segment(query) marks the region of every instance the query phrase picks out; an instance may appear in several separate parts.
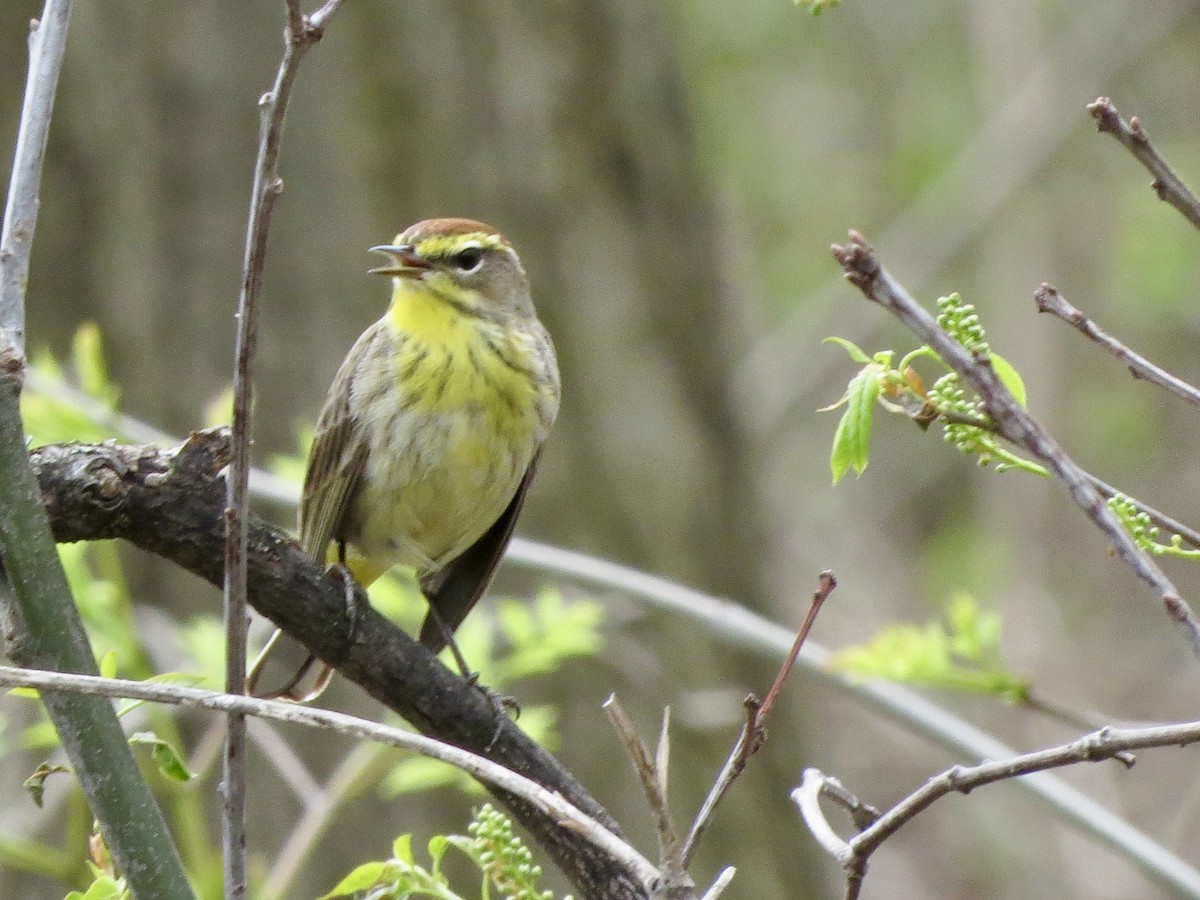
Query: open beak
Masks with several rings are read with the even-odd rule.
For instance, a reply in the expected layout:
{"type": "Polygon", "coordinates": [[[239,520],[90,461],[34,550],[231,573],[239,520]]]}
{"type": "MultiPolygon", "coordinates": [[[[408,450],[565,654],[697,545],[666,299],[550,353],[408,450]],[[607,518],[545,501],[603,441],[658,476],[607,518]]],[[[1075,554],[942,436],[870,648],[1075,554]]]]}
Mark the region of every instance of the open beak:
{"type": "Polygon", "coordinates": [[[370,252],[382,254],[390,258],[390,263],[369,270],[370,274],[393,276],[413,279],[418,278],[432,267],[429,263],[417,255],[411,245],[378,245],[370,248],[370,252]]]}

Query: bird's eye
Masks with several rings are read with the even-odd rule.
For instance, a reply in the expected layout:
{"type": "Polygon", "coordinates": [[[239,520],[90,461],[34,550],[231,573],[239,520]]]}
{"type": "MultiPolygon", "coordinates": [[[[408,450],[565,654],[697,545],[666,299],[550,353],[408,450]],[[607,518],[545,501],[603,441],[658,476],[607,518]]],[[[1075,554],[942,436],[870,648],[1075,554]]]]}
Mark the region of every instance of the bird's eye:
{"type": "Polygon", "coordinates": [[[453,256],[454,263],[459,270],[466,273],[471,273],[477,271],[481,266],[483,259],[483,250],[478,247],[471,246],[463,249],[453,256]]]}

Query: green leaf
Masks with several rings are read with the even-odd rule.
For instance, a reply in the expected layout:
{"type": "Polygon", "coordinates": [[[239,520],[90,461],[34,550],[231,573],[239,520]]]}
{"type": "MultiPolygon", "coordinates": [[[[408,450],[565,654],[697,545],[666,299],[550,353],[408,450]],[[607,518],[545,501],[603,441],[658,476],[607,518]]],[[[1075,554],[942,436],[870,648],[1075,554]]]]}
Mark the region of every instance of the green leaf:
{"type": "Polygon", "coordinates": [[[846,350],[852,360],[863,365],[870,365],[874,360],[854,343],[846,339],[835,336],[825,337],[822,342],[835,344],[846,350]]]}
{"type": "Polygon", "coordinates": [[[110,650],[103,655],[99,664],[99,670],[101,677],[112,679],[116,678],[118,669],[117,658],[117,654],[115,650],[110,650]]]}
{"type": "Polygon", "coordinates": [[[118,400],[118,391],[112,383],[104,360],[101,333],[97,323],[84,323],[76,330],[72,344],[72,357],[81,389],[90,396],[102,401],[112,409],[118,400]]]}
{"type": "Polygon", "coordinates": [[[849,469],[853,468],[857,475],[861,475],[868,463],[871,432],[874,405],[880,391],[879,368],[873,363],[859,372],[848,386],[846,394],[847,407],[836,429],[831,453],[830,464],[834,484],[838,483],[849,469]]]}
{"type": "Polygon", "coordinates": [[[353,870],[328,893],[318,900],[333,900],[365,891],[384,881],[390,870],[390,863],[383,861],[372,861],[359,866],[353,870]]]}
{"type": "Polygon", "coordinates": [[[173,780],[183,782],[191,780],[194,776],[185,766],[180,754],[172,744],[158,737],[152,732],[138,732],[130,736],[129,741],[130,745],[143,745],[151,747],[151,757],[162,774],[173,780]]]}
{"type": "Polygon", "coordinates": [[[917,682],[940,688],[1000,695],[1008,699],[1018,699],[1027,693],[1029,684],[1008,670],[1002,659],[1000,649],[1001,620],[998,614],[981,610],[973,597],[961,592],[947,604],[942,619],[934,619],[923,626],[901,623],[884,628],[867,643],[843,649],[834,655],[831,667],[862,677],[874,677],[900,682],[917,682]]]}
{"type": "Polygon", "coordinates": [[[995,353],[990,353],[989,358],[992,366],[998,377],[1004,385],[1008,389],[1023,408],[1027,406],[1027,398],[1026,389],[1022,379],[1014,367],[1000,355],[995,353]]]}
{"type": "Polygon", "coordinates": [[[122,900],[129,895],[122,882],[107,875],[101,875],[91,884],[82,896],[84,900],[122,900]]]}
{"type": "Polygon", "coordinates": [[[23,786],[30,795],[35,805],[40,808],[42,804],[46,780],[51,774],[68,773],[72,771],[69,767],[58,765],[52,765],[48,763],[44,763],[23,782],[23,786]]]}
{"type": "Polygon", "coordinates": [[[392,850],[394,858],[410,866],[414,865],[414,859],[412,851],[412,834],[406,834],[400,836],[394,841],[392,850]]]}

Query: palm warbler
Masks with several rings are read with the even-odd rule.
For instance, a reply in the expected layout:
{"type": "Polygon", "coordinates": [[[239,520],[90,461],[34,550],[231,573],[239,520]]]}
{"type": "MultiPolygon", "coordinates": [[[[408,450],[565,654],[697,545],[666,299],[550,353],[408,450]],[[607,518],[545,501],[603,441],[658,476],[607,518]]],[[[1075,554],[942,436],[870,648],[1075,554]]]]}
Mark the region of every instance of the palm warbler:
{"type": "MultiPolygon", "coordinates": [[[[322,409],[308,461],[299,514],[299,534],[304,550],[316,559],[342,563],[364,587],[398,564],[414,566],[430,608],[420,631],[420,641],[435,652],[443,648],[484,591],[507,544],[534,471],[540,448],[558,412],[560,383],[553,343],[535,313],[526,272],[508,240],[489,225],[467,219],[447,218],[419,222],[396,237],[394,243],[370,248],[388,257],[388,263],[369,271],[392,278],[391,302],[386,313],[360,336],[337,372],[322,409]]],[[[312,690],[302,697],[294,691],[315,660],[311,655],[299,672],[282,688],[266,694],[294,700],[312,700],[327,684],[332,672],[324,666],[312,690]]],[[[264,662],[280,636],[278,630],[250,669],[249,690],[254,693],[264,662]]]]}

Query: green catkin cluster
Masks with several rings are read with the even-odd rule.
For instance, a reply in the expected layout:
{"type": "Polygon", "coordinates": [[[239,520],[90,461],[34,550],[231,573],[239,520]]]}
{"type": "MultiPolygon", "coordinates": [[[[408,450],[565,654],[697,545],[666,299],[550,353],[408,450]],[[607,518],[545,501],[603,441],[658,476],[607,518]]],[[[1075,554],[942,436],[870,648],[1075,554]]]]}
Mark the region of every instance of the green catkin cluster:
{"type": "Polygon", "coordinates": [[[511,900],[552,900],[552,891],[537,891],[536,883],[542,872],[541,867],[536,864],[530,851],[513,832],[511,820],[488,803],[476,813],[474,821],[468,826],[468,832],[479,849],[477,860],[490,880],[511,900]]]}
{"type": "MultiPolygon", "coordinates": [[[[928,391],[928,396],[940,411],[978,418],[983,415],[977,400],[968,399],[967,392],[962,386],[956,373],[948,373],[938,379],[928,391]]],[[[965,453],[978,456],[979,465],[986,465],[991,461],[991,454],[994,448],[994,440],[990,440],[991,436],[978,427],[959,423],[949,423],[944,426],[944,440],[965,453]]]]}
{"type": "Polygon", "coordinates": [[[990,349],[985,337],[985,333],[974,306],[963,302],[961,297],[957,292],[948,296],[939,298],[937,304],[940,311],[937,320],[938,325],[973,354],[988,353],[990,349]]]}
{"type": "Polygon", "coordinates": [[[1154,552],[1159,532],[1158,528],[1153,526],[1150,516],[1146,513],[1139,510],[1131,498],[1118,493],[1108,500],[1108,505],[1134,539],[1139,548],[1147,552],[1154,552]]]}

